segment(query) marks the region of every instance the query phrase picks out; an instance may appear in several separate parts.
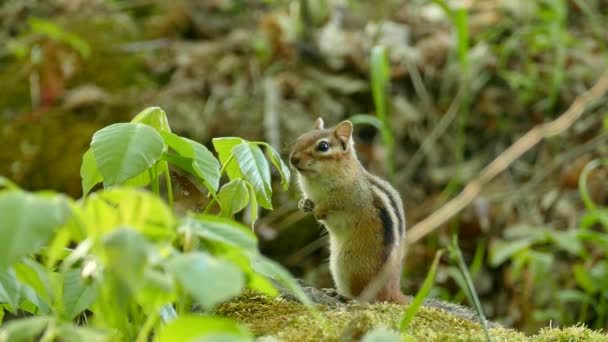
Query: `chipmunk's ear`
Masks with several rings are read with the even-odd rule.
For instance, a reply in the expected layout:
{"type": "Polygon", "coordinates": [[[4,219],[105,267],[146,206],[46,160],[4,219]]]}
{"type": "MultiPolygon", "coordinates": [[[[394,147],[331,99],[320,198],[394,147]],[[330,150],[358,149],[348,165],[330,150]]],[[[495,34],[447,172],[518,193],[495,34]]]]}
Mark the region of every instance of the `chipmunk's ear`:
{"type": "Polygon", "coordinates": [[[318,130],[323,130],[324,128],[324,122],[322,118],[320,117],[316,120],[314,128],[318,130]]]}
{"type": "Polygon", "coordinates": [[[350,121],[346,120],[341,122],[335,127],[334,132],[335,136],[337,137],[345,151],[348,149],[348,146],[352,145],[352,140],[353,126],[350,121]]]}

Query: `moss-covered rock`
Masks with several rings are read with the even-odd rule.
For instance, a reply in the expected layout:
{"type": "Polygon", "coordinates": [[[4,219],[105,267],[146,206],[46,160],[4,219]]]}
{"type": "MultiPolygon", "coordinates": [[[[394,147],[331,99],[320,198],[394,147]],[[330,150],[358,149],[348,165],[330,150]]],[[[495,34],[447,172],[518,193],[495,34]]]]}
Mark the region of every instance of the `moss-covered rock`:
{"type": "MultiPolygon", "coordinates": [[[[346,341],[357,340],[364,336],[367,331],[377,327],[385,327],[397,329],[405,307],[399,305],[386,303],[372,304],[351,303],[343,306],[329,305],[317,305],[318,313],[308,309],[299,303],[279,297],[274,299],[254,292],[246,292],[242,297],[219,306],[217,313],[237,320],[248,326],[257,336],[273,336],[282,341],[346,341]]],[[[442,309],[422,307],[413,320],[407,333],[416,341],[485,341],[485,335],[480,324],[454,315],[442,309]]],[[[537,335],[529,336],[515,330],[496,326],[489,330],[495,341],[608,341],[608,336],[581,326],[562,328],[544,328],[537,335]]]]}

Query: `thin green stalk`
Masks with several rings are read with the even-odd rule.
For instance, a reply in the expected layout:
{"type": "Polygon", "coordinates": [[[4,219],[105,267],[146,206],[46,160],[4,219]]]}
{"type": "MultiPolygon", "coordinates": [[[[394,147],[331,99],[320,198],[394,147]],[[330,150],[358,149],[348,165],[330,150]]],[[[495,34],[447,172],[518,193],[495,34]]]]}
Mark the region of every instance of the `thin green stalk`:
{"type": "Polygon", "coordinates": [[[174,201],[172,191],[172,185],[169,171],[168,162],[164,160],[163,164],[164,168],[166,185],[167,189],[168,202],[171,209],[174,210],[174,201]]]}
{"type": "Polygon", "coordinates": [[[144,342],[148,341],[148,338],[154,326],[158,320],[159,316],[158,310],[154,310],[147,318],[145,322],[136,339],[136,342],[144,342]]]}
{"type": "Polygon", "coordinates": [[[492,337],[490,334],[487,320],[486,319],[477,293],[474,286],[473,281],[469,273],[465,262],[460,249],[458,245],[457,237],[454,233],[449,249],[450,253],[452,259],[456,261],[459,268],[464,278],[467,289],[469,293],[469,297],[472,299],[477,312],[480,319],[480,322],[484,330],[487,340],[488,341],[493,341],[492,337]]]}
{"type": "Polygon", "coordinates": [[[432,288],[434,283],[440,258],[443,253],[443,250],[439,250],[436,254],[434,260],[428,273],[424,281],[422,286],[412,301],[408,306],[402,317],[400,324],[400,330],[402,333],[406,333],[409,325],[423,303],[428,294],[432,288]]]}
{"type": "Polygon", "coordinates": [[[158,180],[156,169],[156,163],[155,165],[148,169],[150,180],[151,186],[154,193],[158,196],[160,196],[160,194],[158,180]]]}

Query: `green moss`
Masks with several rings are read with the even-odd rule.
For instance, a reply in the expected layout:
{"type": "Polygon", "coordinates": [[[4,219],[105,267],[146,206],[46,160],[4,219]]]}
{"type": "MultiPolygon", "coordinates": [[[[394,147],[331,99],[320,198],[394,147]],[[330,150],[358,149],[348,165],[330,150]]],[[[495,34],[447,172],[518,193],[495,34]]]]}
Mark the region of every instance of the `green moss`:
{"type": "MultiPolygon", "coordinates": [[[[283,341],[339,341],[358,340],[368,331],[373,328],[382,326],[397,329],[404,308],[400,305],[384,303],[367,305],[354,303],[340,307],[319,306],[321,315],[315,316],[300,304],[280,298],[272,298],[249,291],[241,297],[218,307],[217,314],[233,318],[245,324],[258,336],[273,336],[283,341]]],[[[407,333],[416,341],[486,341],[482,327],[477,323],[454,316],[444,310],[424,307],[419,310],[407,333]]],[[[581,326],[560,329],[554,328],[546,328],[540,331],[538,335],[528,336],[515,330],[498,327],[490,329],[495,341],[608,341],[608,336],[581,326]]]]}

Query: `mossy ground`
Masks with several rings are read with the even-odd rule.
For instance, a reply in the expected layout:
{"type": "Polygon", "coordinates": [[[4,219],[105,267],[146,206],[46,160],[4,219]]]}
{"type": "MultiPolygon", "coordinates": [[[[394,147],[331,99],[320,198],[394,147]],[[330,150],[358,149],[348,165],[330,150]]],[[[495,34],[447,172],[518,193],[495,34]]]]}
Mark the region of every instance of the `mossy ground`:
{"type": "MultiPolygon", "coordinates": [[[[279,298],[272,298],[253,292],[246,292],[242,297],[219,306],[217,313],[237,320],[248,326],[256,336],[273,336],[282,341],[343,341],[358,340],[370,329],[382,326],[397,329],[403,311],[403,306],[384,303],[370,305],[353,303],[342,307],[331,306],[318,306],[319,314],[314,314],[299,303],[279,298]]],[[[482,327],[478,324],[452,315],[443,310],[423,307],[412,321],[408,332],[415,341],[484,341],[485,337],[482,327]]],[[[490,329],[491,334],[495,341],[608,341],[608,335],[579,326],[564,328],[544,328],[537,335],[529,336],[515,330],[499,327],[490,329]]]]}

